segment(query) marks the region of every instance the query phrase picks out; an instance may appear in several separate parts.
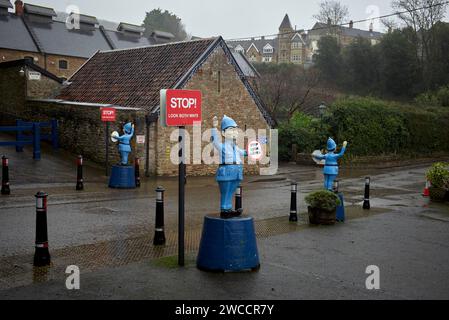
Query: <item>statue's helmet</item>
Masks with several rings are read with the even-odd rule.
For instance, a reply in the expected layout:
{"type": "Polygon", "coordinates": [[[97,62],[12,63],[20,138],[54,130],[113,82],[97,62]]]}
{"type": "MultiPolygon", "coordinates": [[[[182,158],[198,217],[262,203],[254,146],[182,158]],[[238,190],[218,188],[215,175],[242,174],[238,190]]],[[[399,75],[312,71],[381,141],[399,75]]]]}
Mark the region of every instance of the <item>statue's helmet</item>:
{"type": "Polygon", "coordinates": [[[336,149],[336,145],[335,141],[331,138],[329,138],[327,142],[327,150],[330,151],[334,151],[336,149]]]}
{"type": "Polygon", "coordinates": [[[236,122],[231,118],[225,115],[224,115],[221,121],[221,131],[223,131],[230,127],[238,127],[236,122]]]}
{"type": "Polygon", "coordinates": [[[132,124],[130,123],[126,123],[124,126],[124,131],[126,134],[130,134],[132,130],[132,124]]]}

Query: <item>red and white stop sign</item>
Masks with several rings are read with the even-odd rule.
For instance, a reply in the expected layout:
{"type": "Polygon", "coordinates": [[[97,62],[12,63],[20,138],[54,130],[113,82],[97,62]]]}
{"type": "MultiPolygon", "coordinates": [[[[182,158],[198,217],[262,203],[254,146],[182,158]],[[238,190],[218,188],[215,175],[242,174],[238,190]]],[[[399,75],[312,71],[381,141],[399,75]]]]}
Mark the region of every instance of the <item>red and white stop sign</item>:
{"type": "Polygon", "coordinates": [[[201,91],[197,90],[185,90],[165,89],[161,91],[161,124],[165,126],[186,126],[193,125],[194,123],[202,120],[202,115],[201,108],[202,98],[201,91]]]}
{"type": "Polygon", "coordinates": [[[113,108],[101,108],[101,121],[106,122],[112,122],[116,121],[116,110],[113,108]]]}

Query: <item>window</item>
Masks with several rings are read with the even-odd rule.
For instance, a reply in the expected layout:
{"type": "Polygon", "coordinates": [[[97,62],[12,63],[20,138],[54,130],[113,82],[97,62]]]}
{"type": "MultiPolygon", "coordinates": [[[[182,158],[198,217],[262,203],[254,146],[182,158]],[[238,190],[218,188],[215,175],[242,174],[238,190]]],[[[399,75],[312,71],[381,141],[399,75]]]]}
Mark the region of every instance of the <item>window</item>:
{"type": "Polygon", "coordinates": [[[255,55],[251,55],[249,58],[250,61],[257,61],[256,56],[255,55]]]}
{"type": "Polygon", "coordinates": [[[299,62],[301,60],[299,55],[292,55],[291,60],[293,62],[299,62]]]}
{"type": "Polygon", "coordinates": [[[67,70],[68,68],[68,61],[66,60],[59,60],[59,69],[63,70],[67,70]]]}
{"type": "Polygon", "coordinates": [[[262,62],[272,62],[272,56],[265,56],[262,58],[262,62]]]}
{"type": "Polygon", "coordinates": [[[267,44],[268,45],[264,46],[263,51],[263,53],[273,53],[273,47],[271,45],[267,44]]]}
{"type": "Polygon", "coordinates": [[[239,53],[243,53],[244,52],[244,48],[240,45],[238,45],[235,49],[235,51],[239,53]]]}
{"type": "Polygon", "coordinates": [[[24,56],[24,59],[27,60],[32,61],[30,62],[34,63],[38,61],[38,59],[32,56],[24,56]]]}
{"type": "Polygon", "coordinates": [[[217,91],[219,94],[221,91],[221,71],[218,71],[217,91]]]}
{"type": "Polygon", "coordinates": [[[293,50],[294,49],[297,49],[301,47],[300,44],[300,42],[293,42],[291,46],[293,50]]]}

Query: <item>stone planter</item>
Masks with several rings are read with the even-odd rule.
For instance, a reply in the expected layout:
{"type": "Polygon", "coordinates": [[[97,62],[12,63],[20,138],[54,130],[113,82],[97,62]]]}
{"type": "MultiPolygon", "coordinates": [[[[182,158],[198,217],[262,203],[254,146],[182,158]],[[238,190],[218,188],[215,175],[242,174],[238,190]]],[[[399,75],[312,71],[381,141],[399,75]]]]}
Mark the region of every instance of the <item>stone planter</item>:
{"type": "Polygon", "coordinates": [[[312,207],[308,206],[309,223],[311,224],[315,224],[330,225],[335,224],[336,218],[336,207],[334,210],[330,211],[319,208],[312,207]]]}
{"type": "Polygon", "coordinates": [[[440,202],[445,200],[446,196],[447,190],[443,188],[439,188],[430,186],[429,189],[429,196],[431,200],[440,202]]]}

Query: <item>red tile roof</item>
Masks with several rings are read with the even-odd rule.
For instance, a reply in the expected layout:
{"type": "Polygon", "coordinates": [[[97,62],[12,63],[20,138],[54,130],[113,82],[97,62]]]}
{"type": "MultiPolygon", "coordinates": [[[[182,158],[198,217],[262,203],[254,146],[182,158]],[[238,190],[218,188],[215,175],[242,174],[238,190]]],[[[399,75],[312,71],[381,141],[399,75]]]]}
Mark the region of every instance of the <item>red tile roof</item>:
{"type": "Polygon", "coordinates": [[[58,98],[66,100],[83,102],[115,104],[121,106],[143,108],[149,111],[159,105],[160,95],[160,89],[167,88],[172,88],[182,79],[217,40],[217,38],[206,39],[129,49],[98,52],[81,68],[70,79],[71,84],[62,90],[58,98]]]}

